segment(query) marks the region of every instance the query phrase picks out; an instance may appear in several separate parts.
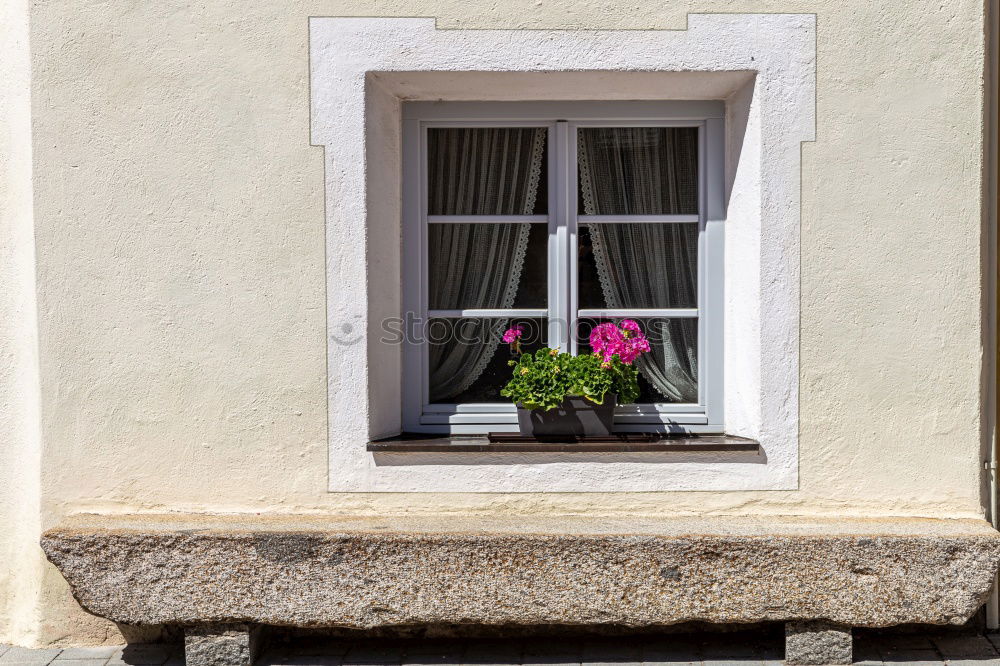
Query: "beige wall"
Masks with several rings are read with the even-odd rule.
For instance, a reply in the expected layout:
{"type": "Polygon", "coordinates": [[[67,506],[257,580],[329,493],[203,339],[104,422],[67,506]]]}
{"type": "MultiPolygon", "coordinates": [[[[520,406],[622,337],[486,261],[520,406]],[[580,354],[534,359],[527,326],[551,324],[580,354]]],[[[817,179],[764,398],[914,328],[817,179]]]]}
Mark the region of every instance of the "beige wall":
{"type": "Polygon", "coordinates": [[[40,455],[38,365],[32,215],[29,20],[29,6],[27,0],[14,0],[0,4],[0,44],[4,45],[0,62],[0,641],[7,634],[32,638],[36,635],[39,607],[37,600],[45,560],[38,551],[40,481],[39,474],[40,455]]]}
{"type": "MultiPolygon", "coordinates": [[[[981,429],[980,216],[983,29],[981,1],[874,3],[868,0],[607,2],[564,0],[505,2],[119,2],[69,1],[36,3],[31,9],[31,107],[42,445],[39,493],[42,528],[80,510],[353,511],[482,511],[695,513],[826,513],[981,516],[981,429]],[[308,15],[438,16],[440,28],[516,27],[684,29],[686,13],[703,11],[817,13],[817,142],[803,146],[800,490],[778,492],[516,495],[339,495],[326,493],[323,176],[321,150],[308,146],[308,15]]],[[[78,611],[51,568],[37,594],[19,597],[17,614],[39,621],[0,624],[0,639],[28,643],[114,639],[103,623],[78,611]]],[[[30,241],[12,246],[25,271],[0,270],[0,292],[30,276],[30,241]]],[[[0,585],[23,592],[41,582],[27,554],[13,585],[7,572],[0,585]]],[[[31,220],[22,200],[3,199],[3,219],[31,220]]],[[[0,349],[14,348],[24,332],[4,325],[0,315],[0,349]]],[[[20,507],[0,498],[0,520],[9,522],[20,507]]],[[[13,164],[23,184],[32,180],[22,165],[13,164]]],[[[14,391],[15,410],[32,399],[14,391]]]]}

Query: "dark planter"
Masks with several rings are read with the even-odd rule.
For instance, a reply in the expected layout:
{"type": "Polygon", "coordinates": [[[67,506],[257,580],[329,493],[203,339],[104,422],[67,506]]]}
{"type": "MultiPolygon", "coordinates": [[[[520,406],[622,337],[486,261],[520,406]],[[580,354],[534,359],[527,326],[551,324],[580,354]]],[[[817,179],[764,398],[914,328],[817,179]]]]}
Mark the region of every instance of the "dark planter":
{"type": "Polygon", "coordinates": [[[614,411],[617,401],[617,394],[607,393],[603,403],[599,405],[582,397],[567,397],[560,406],[549,410],[537,409],[531,411],[518,405],[517,411],[519,428],[522,436],[529,437],[586,436],[609,436],[612,430],[614,411]]]}

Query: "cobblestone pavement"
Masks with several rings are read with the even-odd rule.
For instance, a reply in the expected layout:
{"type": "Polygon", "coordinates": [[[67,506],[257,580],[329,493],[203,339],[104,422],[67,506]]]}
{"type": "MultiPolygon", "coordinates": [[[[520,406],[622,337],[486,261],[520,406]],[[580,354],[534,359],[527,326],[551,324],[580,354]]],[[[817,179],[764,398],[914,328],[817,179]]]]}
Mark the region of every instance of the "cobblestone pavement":
{"type": "MultiPolygon", "coordinates": [[[[479,666],[500,665],[551,666],[567,665],[610,666],[685,666],[769,666],[783,663],[781,636],[740,633],[714,634],[617,637],[613,639],[568,637],[517,639],[458,639],[443,641],[412,640],[357,643],[332,640],[306,639],[271,644],[256,666],[325,666],[460,665],[479,666]]],[[[954,666],[1000,665],[1000,635],[972,635],[909,633],[901,634],[859,634],[855,640],[855,664],[948,664],[954,666]]],[[[27,649],[0,644],[0,666],[184,666],[183,651],[180,643],[60,649],[27,649]]]]}

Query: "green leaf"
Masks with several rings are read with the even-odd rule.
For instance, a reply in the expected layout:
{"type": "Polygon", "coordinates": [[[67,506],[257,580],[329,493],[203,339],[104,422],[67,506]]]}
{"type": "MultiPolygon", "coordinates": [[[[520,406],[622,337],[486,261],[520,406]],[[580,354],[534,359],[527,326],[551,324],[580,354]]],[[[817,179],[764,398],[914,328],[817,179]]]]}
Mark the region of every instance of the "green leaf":
{"type": "Polygon", "coordinates": [[[568,395],[582,396],[596,404],[603,404],[608,391],[617,393],[620,405],[633,402],[639,397],[638,374],[634,368],[624,365],[616,356],[605,369],[600,358],[593,355],[575,356],[562,352],[552,354],[553,350],[546,347],[532,353],[524,353],[513,365],[511,379],[499,394],[529,409],[552,409],[559,406],[568,395]]]}

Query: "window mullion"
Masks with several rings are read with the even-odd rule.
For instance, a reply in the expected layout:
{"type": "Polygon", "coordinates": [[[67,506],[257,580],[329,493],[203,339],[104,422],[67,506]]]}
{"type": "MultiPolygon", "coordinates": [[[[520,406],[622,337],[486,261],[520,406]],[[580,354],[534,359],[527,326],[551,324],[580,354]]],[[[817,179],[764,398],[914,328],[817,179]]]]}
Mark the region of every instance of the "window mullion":
{"type": "Polygon", "coordinates": [[[566,121],[558,121],[553,125],[550,157],[549,256],[549,345],[564,350],[570,349],[570,292],[569,239],[570,205],[574,191],[570,177],[569,165],[569,129],[566,121]]]}
{"type": "Polygon", "coordinates": [[[566,348],[569,353],[577,355],[577,336],[578,280],[577,276],[578,266],[578,194],[577,149],[577,125],[566,123],[566,158],[562,168],[567,184],[566,215],[567,225],[567,239],[564,256],[566,257],[567,267],[564,273],[568,282],[567,286],[568,300],[565,312],[566,329],[568,338],[566,348]]]}

